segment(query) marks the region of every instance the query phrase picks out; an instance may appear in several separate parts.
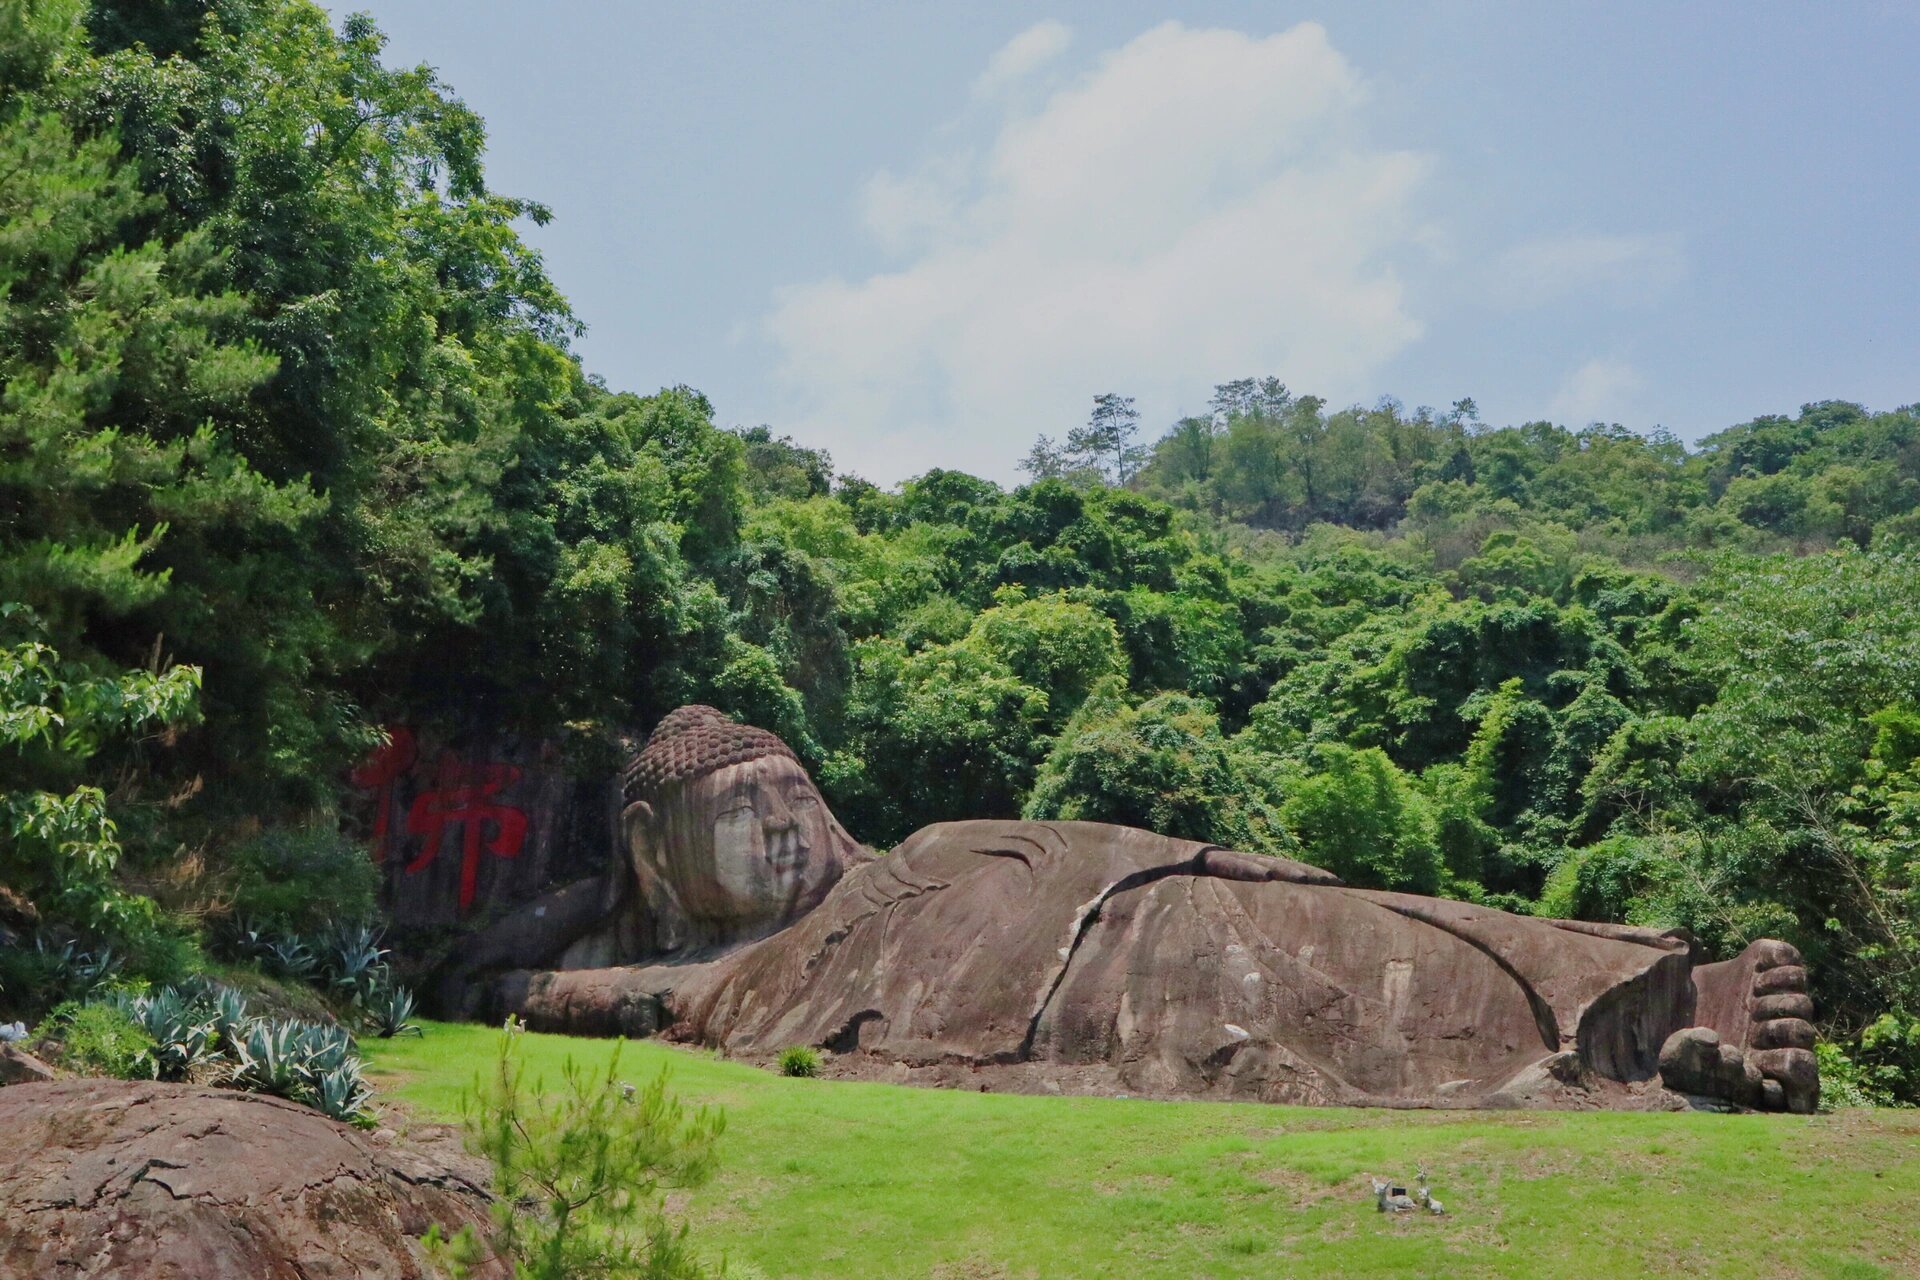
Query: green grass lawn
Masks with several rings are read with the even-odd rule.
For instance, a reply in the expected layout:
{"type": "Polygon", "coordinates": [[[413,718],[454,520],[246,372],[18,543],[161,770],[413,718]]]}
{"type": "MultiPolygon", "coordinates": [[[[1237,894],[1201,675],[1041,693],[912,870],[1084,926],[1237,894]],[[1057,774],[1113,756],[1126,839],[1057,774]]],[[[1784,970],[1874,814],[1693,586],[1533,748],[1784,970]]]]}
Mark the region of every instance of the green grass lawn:
{"type": "MultiPolygon", "coordinates": [[[[777,1277],[1071,1277],[1490,1276],[1547,1277],[1718,1276],[1855,1278],[1920,1275],[1920,1112],[1855,1112],[1813,1117],[1513,1112],[1403,1112],[983,1094],[816,1080],[793,1080],[671,1046],[626,1044],[622,1075],[637,1081],[666,1066],[681,1097],[726,1109],[721,1174],[684,1204],[702,1243],[777,1277]],[[1425,1166],[1448,1216],[1389,1217],[1376,1213],[1363,1174],[1407,1177],[1425,1166]]],[[[495,1050],[497,1030],[428,1023],[424,1039],[363,1042],[382,1090],[426,1117],[449,1117],[495,1050]]],[[[557,1083],[565,1056],[603,1065],[611,1042],[525,1034],[522,1047],[529,1075],[557,1083]]]]}

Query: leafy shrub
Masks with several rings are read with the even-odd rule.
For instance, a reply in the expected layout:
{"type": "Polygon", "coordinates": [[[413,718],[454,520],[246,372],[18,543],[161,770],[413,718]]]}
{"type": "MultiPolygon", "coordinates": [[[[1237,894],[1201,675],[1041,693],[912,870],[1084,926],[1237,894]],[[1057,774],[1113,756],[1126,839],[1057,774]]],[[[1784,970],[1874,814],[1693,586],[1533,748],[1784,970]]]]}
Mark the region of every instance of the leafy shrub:
{"type": "Polygon", "coordinates": [[[705,1106],[690,1112],[667,1092],[665,1071],[643,1088],[619,1081],[620,1046],[616,1046],[604,1073],[586,1071],[568,1058],[560,1091],[548,1095],[536,1080],[529,1088],[515,1054],[515,1024],[510,1018],[492,1074],[465,1099],[465,1120],[470,1146],[493,1167],[495,1228],[491,1244],[497,1254],[514,1260],[516,1276],[529,1280],[567,1280],[579,1276],[630,1276],[661,1280],[702,1280],[712,1274],[693,1256],[684,1225],[676,1228],[666,1216],[665,1190],[699,1185],[711,1175],[725,1116],[705,1106]]]}
{"type": "Polygon", "coordinates": [[[379,872],[363,848],[328,823],[305,826],[272,828],[235,848],[227,857],[233,876],[233,905],[236,916],[263,934],[283,937],[316,935],[330,928],[332,920],[359,922],[373,918],[377,908],[379,872]]]}
{"type": "Polygon", "coordinates": [[[820,1053],[811,1047],[797,1045],[783,1049],[778,1058],[778,1066],[782,1076],[798,1078],[812,1078],[818,1075],[821,1065],[820,1053]]]}
{"type": "Polygon", "coordinates": [[[153,1040],[129,1015],[110,1002],[83,1003],[67,1002],[52,1011],[36,1032],[36,1038],[55,1041],[61,1046],[57,1055],[61,1064],[79,1072],[123,1079],[151,1078],[154,1072],[153,1040]]]}
{"type": "Polygon", "coordinates": [[[1022,814],[1027,818],[1099,821],[1141,827],[1161,833],[1256,852],[1281,852],[1288,843],[1276,817],[1261,799],[1247,762],[1222,736],[1218,718],[1209,704],[1182,694],[1160,694],[1136,706],[1128,701],[1124,683],[1115,676],[1100,683],[1071,717],[1041,767],[1022,814]]]}
{"type": "Polygon", "coordinates": [[[1281,806],[1281,818],[1300,841],[1306,860],[1357,886],[1433,893],[1439,889],[1442,868],[1435,823],[1427,801],[1385,753],[1377,748],[1354,749],[1338,744],[1320,744],[1314,755],[1315,771],[1293,781],[1290,794],[1281,806]]]}
{"type": "MultiPolygon", "coordinates": [[[[60,656],[36,612],[12,599],[0,603],[0,810],[0,883],[6,886],[9,914],[43,923],[60,934],[144,947],[162,932],[154,901],[126,891],[116,873],[123,850],[96,757],[115,742],[196,719],[200,669],[182,666],[156,672],[140,669],[107,671],[60,656]]],[[[9,999],[20,1007],[43,1007],[55,998],[88,989],[76,946],[62,940],[42,947],[23,965],[8,964],[9,999]]],[[[18,573],[8,537],[0,539],[0,569],[18,573]]],[[[6,413],[20,412],[21,404],[9,399],[6,413]]],[[[32,395],[10,383],[9,392],[32,395]]]]}
{"type": "Polygon", "coordinates": [[[1864,1028],[1844,1053],[1839,1046],[1820,1045],[1820,1058],[1823,1098],[1830,1075],[1841,1088],[1841,1097],[1858,1097],[1841,1105],[1911,1106],[1920,1094],[1920,1018],[1901,1011],[1887,1012],[1864,1028]]]}
{"type": "Polygon", "coordinates": [[[1879,1105],[1883,1099],[1872,1087],[1861,1068],[1852,1061],[1841,1046],[1830,1041],[1821,1040],[1815,1047],[1820,1086],[1820,1110],[1829,1112],[1838,1109],[1879,1105]]]}

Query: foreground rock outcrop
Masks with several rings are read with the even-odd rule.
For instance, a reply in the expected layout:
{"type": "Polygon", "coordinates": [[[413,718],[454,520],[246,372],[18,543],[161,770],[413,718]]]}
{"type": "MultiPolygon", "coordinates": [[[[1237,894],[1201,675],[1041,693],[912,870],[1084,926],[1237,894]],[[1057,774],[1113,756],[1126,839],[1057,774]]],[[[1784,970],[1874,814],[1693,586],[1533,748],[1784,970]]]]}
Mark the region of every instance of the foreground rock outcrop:
{"type": "MultiPolygon", "coordinates": [[[[0,1091],[0,1276],[117,1280],[418,1280],[430,1276],[417,1239],[436,1223],[447,1233],[487,1223],[488,1196],[471,1174],[409,1148],[386,1144],[301,1106],[262,1096],[185,1085],[88,1079],[14,1086],[0,1091]]],[[[476,1278],[506,1277],[508,1270],[496,1261],[476,1269],[476,1278]]]]}

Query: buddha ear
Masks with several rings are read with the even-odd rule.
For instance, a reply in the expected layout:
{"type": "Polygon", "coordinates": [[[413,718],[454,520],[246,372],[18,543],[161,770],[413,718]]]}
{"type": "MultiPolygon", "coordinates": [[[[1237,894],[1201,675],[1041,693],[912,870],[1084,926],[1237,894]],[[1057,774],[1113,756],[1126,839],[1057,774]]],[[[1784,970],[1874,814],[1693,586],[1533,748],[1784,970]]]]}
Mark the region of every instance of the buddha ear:
{"type": "Polygon", "coordinates": [[[622,814],[622,831],[629,853],[637,860],[647,852],[651,839],[654,813],[650,805],[643,801],[636,801],[626,806],[622,814]]]}

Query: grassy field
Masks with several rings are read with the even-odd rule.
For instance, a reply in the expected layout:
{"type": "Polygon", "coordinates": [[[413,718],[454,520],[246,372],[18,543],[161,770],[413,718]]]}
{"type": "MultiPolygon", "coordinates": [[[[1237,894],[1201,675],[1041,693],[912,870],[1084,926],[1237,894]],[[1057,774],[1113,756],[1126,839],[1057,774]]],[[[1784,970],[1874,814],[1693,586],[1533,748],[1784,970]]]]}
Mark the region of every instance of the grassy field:
{"type": "MultiPolygon", "coordinates": [[[[720,1176],[685,1202],[705,1246],[779,1277],[935,1277],[952,1280],[1028,1277],[1699,1276],[1858,1278],[1920,1275],[1920,1112],[1852,1112],[1808,1118],[1682,1114],[1401,1112],[993,1095],[781,1077],[670,1046],[627,1044],[622,1075],[639,1080],[666,1065],[682,1098],[723,1105],[728,1119],[720,1176]],[[1409,1178],[1424,1165],[1448,1216],[1388,1217],[1376,1213],[1364,1174],[1409,1178]]],[[[425,1038],[366,1043],[378,1085],[425,1117],[450,1117],[496,1045],[494,1029],[429,1024],[425,1038]]],[[[556,1082],[565,1056],[604,1064],[610,1042],[526,1034],[522,1044],[529,1075],[556,1082]]]]}

